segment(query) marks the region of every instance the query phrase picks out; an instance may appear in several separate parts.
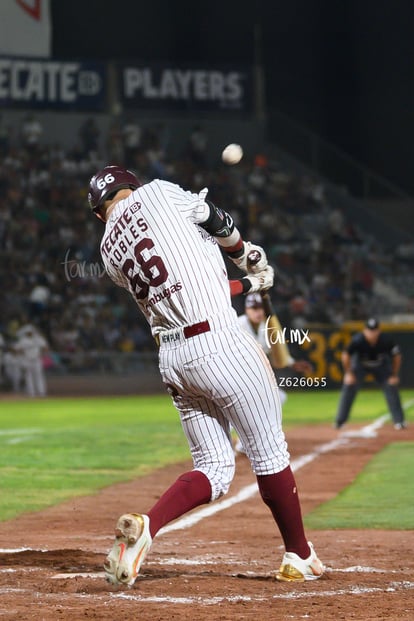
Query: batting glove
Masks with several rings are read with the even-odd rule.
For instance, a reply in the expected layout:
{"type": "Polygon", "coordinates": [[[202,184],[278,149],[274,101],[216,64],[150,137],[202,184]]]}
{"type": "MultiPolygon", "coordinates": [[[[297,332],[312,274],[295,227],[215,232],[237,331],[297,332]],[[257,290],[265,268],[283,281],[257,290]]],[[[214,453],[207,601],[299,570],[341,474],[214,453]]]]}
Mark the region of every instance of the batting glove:
{"type": "Polygon", "coordinates": [[[243,242],[244,249],[242,256],[237,258],[231,258],[234,263],[243,271],[249,274],[257,274],[267,268],[268,262],[266,254],[262,247],[256,245],[249,242],[243,242]]]}
{"type": "Polygon", "coordinates": [[[244,284],[244,292],[252,293],[261,291],[265,291],[273,286],[274,282],[274,270],[269,264],[265,269],[260,272],[256,274],[247,276],[242,279],[244,284]],[[246,287],[250,284],[249,288],[246,287]]]}

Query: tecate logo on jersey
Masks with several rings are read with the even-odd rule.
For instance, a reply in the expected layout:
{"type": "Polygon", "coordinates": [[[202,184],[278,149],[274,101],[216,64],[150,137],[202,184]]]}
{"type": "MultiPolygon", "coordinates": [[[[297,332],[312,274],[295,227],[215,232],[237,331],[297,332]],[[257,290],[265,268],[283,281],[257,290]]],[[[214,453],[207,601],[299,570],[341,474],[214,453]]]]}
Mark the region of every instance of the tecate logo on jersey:
{"type": "Polygon", "coordinates": [[[268,316],[265,327],[265,336],[266,344],[269,348],[273,345],[277,344],[296,343],[301,345],[305,342],[311,342],[309,334],[309,330],[297,329],[288,329],[285,327],[281,330],[268,326],[270,318],[268,316]]]}
{"type": "MultiPolygon", "coordinates": [[[[133,223],[130,212],[130,208],[127,208],[120,216],[107,235],[102,239],[101,248],[101,252],[108,257],[114,245],[118,244],[115,255],[116,260],[122,260],[122,254],[128,253],[128,248],[134,244],[136,240],[140,239],[143,233],[147,231],[148,227],[144,219],[140,218],[133,223]],[[139,229],[138,231],[136,227],[135,222],[139,229]]],[[[141,203],[133,203],[136,212],[141,207],[141,203]]]]}

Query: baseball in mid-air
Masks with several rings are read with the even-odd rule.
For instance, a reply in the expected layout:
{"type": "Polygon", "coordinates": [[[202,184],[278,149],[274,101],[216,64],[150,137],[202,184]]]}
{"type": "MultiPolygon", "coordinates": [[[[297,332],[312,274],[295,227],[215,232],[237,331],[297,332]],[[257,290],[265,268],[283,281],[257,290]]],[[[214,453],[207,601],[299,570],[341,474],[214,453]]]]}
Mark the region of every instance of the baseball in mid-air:
{"type": "Polygon", "coordinates": [[[226,164],[233,165],[239,163],[242,158],[243,154],[243,149],[239,144],[231,143],[225,147],[222,153],[222,159],[226,164]]]}

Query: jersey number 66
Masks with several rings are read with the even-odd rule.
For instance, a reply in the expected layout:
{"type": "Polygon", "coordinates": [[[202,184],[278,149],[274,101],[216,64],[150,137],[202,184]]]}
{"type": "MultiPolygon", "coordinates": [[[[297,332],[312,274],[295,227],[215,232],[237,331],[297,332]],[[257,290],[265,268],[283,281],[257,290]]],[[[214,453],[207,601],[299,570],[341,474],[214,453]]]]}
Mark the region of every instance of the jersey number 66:
{"type": "Polygon", "coordinates": [[[130,258],[126,259],[122,266],[122,271],[130,283],[133,292],[137,299],[144,299],[148,297],[149,287],[152,286],[156,287],[164,283],[168,277],[168,272],[162,258],[156,255],[152,255],[147,259],[143,256],[143,251],[152,249],[154,245],[153,241],[149,238],[143,238],[138,242],[134,248],[134,253],[136,261],[139,265],[140,271],[134,275],[135,262],[130,258]]]}

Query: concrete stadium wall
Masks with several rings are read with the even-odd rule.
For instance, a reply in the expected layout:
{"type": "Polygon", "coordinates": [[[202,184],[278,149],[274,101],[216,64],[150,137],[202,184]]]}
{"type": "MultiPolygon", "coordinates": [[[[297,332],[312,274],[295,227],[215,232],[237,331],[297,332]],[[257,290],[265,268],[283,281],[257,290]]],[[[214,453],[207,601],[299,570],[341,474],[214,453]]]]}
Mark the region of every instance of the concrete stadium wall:
{"type": "Polygon", "coordinates": [[[120,376],[116,374],[96,374],[74,375],[67,374],[63,375],[47,375],[48,396],[104,396],[144,394],[155,394],[162,393],[167,394],[164,387],[158,372],[150,373],[145,373],[141,372],[125,376],[120,376]]]}

